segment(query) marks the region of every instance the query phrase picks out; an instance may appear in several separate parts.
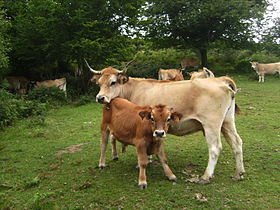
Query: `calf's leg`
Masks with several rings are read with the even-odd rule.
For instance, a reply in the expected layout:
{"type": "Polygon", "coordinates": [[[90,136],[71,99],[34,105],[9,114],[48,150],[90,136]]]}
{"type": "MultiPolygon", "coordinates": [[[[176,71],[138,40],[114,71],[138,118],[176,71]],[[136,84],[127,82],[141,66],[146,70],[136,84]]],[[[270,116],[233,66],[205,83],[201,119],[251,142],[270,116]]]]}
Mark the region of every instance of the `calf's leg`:
{"type": "Polygon", "coordinates": [[[101,132],[101,137],[102,135],[101,142],[101,153],[99,163],[99,168],[103,169],[104,168],[106,167],[105,162],[105,154],[107,146],[109,134],[110,133],[109,130],[105,129],[104,128],[101,132]]]}
{"type": "Polygon", "coordinates": [[[175,175],[173,173],[169,167],[167,163],[167,159],[164,151],[164,147],[163,142],[160,146],[160,147],[159,151],[158,156],[163,167],[164,171],[166,175],[170,181],[177,181],[177,179],[175,175]]]}
{"type": "Polygon", "coordinates": [[[110,137],[112,146],[112,152],[113,160],[118,160],[119,158],[117,152],[116,143],[116,139],[111,133],[110,137]]]}
{"type": "Polygon", "coordinates": [[[143,189],[147,188],[146,173],[146,169],[148,162],[148,157],[146,152],[147,150],[147,148],[143,146],[137,146],[136,148],[138,157],[139,173],[138,186],[142,189],[143,189]]]}

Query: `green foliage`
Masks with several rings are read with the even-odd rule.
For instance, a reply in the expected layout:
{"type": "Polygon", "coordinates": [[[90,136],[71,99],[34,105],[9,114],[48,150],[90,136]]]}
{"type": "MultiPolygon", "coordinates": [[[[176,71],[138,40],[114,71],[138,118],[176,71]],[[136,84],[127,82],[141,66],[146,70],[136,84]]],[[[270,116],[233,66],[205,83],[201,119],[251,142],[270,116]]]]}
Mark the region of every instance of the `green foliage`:
{"type": "Polygon", "coordinates": [[[5,18],[5,15],[6,17],[5,11],[3,8],[3,3],[1,0],[0,5],[0,81],[2,80],[4,75],[6,74],[9,61],[8,54],[11,49],[10,50],[9,41],[9,35],[7,32],[10,26],[9,20],[8,22],[5,18]]]}
{"type": "Polygon", "coordinates": [[[65,104],[67,103],[66,93],[56,87],[41,87],[39,88],[35,88],[28,92],[28,99],[31,100],[33,100],[42,103],[46,103],[55,106],[65,104]]]}
{"type": "Polygon", "coordinates": [[[87,58],[97,68],[108,61],[117,60],[125,60],[126,56],[131,54],[129,47],[129,39],[121,32],[135,24],[138,14],[138,10],[143,1],[135,0],[122,1],[120,0],[108,1],[68,0],[46,0],[42,1],[34,0],[29,1],[6,1],[5,6],[12,21],[12,29],[11,31],[13,51],[11,55],[12,58],[13,72],[17,72],[20,68],[21,73],[27,74],[34,78],[38,79],[55,77],[72,71],[71,67],[74,62],[81,69],[84,65],[84,58],[87,58]]]}
{"type": "Polygon", "coordinates": [[[91,103],[95,101],[95,95],[84,95],[80,97],[79,97],[78,101],[74,102],[74,105],[79,106],[85,105],[86,104],[91,103]]]}
{"type": "Polygon", "coordinates": [[[215,48],[217,49],[211,49],[209,52],[209,65],[211,70],[213,70],[216,75],[224,75],[228,73],[232,74],[233,73],[253,73],[250,62],[252,61],[256,61],[260,63],[266,63],[279,62],[280,60],[280,56],[277,56],[277,55],[267,51],[255,51],[257,52],[250,50],[238,50],[230,48],[221,49],[215,48]]]}
{"type": "Polygon", "coordinates": [[[20,119],[26,118],[30,116],[36,116],[40,115],[42,119],[43,118],[47,110],[47,108],[46,104],[39,103],[35,101],[24,100],[19,98],[16,96],[2,89],[0,89],[0,129],[2,129],[6,126],[12,125],[13,124],[15,120],[20,119]]]}
{"type": "Polygon", "coordinates": [[[209,49],[211,43],[218,41],[222,42],[230,46],[243,46],[256,33],[252,26],[255,22],[254,21],[261,19],[265,10],[267,4],[266,0],[204,0],[200,1],[194,0],[185,1],[177,0],[168,0],[164,1],[158,0],[150,0],[145,12],[146,16],[148,17],[146,21],[143,21],[146,27],[147,35],[154,39],[161,40],[161,39],[175,43],[181,40],[181,45],[185,47],[190,46],[200,50],[203,64],[207,64],[206,50],[209,49]]]}
{"type": "Polygon", "coordinates": [[[181,68],[180,61],[183,59],[190,58],[194,58],[196,57],[195,53],[189,50],[185,51],[177,50],[172,48],[168,48],[166,49],[162,49],[157,51],[149,50],[145,50],[141,51],[136,55],[134,60],[135,60],[134,64],[130,67],[128,69],[128,75],[133,77],[152,78],[158,78],[158,72],[160,68],[166,69],[173,68],[181,68]]]}

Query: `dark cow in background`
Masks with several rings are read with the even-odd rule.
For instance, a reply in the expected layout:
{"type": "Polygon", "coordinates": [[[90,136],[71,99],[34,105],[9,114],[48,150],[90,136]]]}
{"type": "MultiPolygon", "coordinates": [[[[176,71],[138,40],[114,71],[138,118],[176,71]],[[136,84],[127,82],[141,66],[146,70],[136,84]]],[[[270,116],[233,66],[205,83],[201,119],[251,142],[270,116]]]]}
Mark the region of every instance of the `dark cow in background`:
{"type": "Polygon", "coordinates": [[[252,67],[256,72],[259,76],[259,82],[264,82],[264,76],[267,74],[272,74],[279,73],[280,75],[280,62],[274,63],[263,64],[256,62],[250,62],[252,67]]]}
{"type": "Polygon", "coordinates": [[[5,78],[7,79],[7,80],[9,84],[9,89],[13,92],[17,94],[21,94],[20,95],[28,93],[27,92],[30,81],[25,77],[21,76],[10,76],[5,78]]]}
{"type": "Polygon", "coordinates": [[[164,150],[163,139],[166,135],[170,122],[177,122],[182,118],[181,114],[174,112],[166,107],[165,105],[157,105],[152,108],[149,106],[139,106],[121,98],[115,98],[110,103],[103,106],[103,113],[101,127],[101,133],[102,137],[101,146],[101,154],[99,164],[100,169],[105,167],[105,153],[109,135],[111,134],[115,139],[127,145],[135,145],[138,157],[139,175],[138,185],[142,189],[147,187],[146,174],[146,169],[148,162],[148,155],[157,154],[167,177],[172,181],[176,181],[177,179],[167,164],[167,159],[164,150]]]}
{"type": "Polygon", "coordinates": [[[195,59],[184,59],[182,60],[181,61],[181,65],[182,69],[187,69],[185,68],[190,67],[197,68],[199,66],[199,62],[195,59]]]}

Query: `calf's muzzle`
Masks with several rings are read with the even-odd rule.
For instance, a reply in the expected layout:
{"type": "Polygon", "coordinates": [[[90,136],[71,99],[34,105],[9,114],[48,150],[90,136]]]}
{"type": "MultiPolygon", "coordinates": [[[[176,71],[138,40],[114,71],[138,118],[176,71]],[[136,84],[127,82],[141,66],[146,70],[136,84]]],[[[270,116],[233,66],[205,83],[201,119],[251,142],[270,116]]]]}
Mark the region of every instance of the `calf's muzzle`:
{"type": "Polygon", "coordinates": [[[164,130],[155,130],[153,134],[154,137],[166,137],[166,134],[164,130]]]}

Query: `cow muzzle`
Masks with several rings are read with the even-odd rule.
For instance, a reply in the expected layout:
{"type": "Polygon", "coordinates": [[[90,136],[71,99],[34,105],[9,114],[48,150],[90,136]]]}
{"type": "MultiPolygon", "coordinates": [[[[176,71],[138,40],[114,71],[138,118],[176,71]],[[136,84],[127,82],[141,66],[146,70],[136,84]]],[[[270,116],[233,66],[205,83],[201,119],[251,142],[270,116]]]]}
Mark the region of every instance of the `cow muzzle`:
{"type": "Polygon", "coordinates": [[[109,101],[107,97],[106,96],[98,95],[100,96],[96,96],[96,102],[103,104],[105,103],[109,103],[109,101]]]}
{"type": "Polygon", "coordinates": [[[166,132],[163,130],[155,130],[153,134],[154,138],[155,137],[163,138],[166,137],[166,132]]]}

